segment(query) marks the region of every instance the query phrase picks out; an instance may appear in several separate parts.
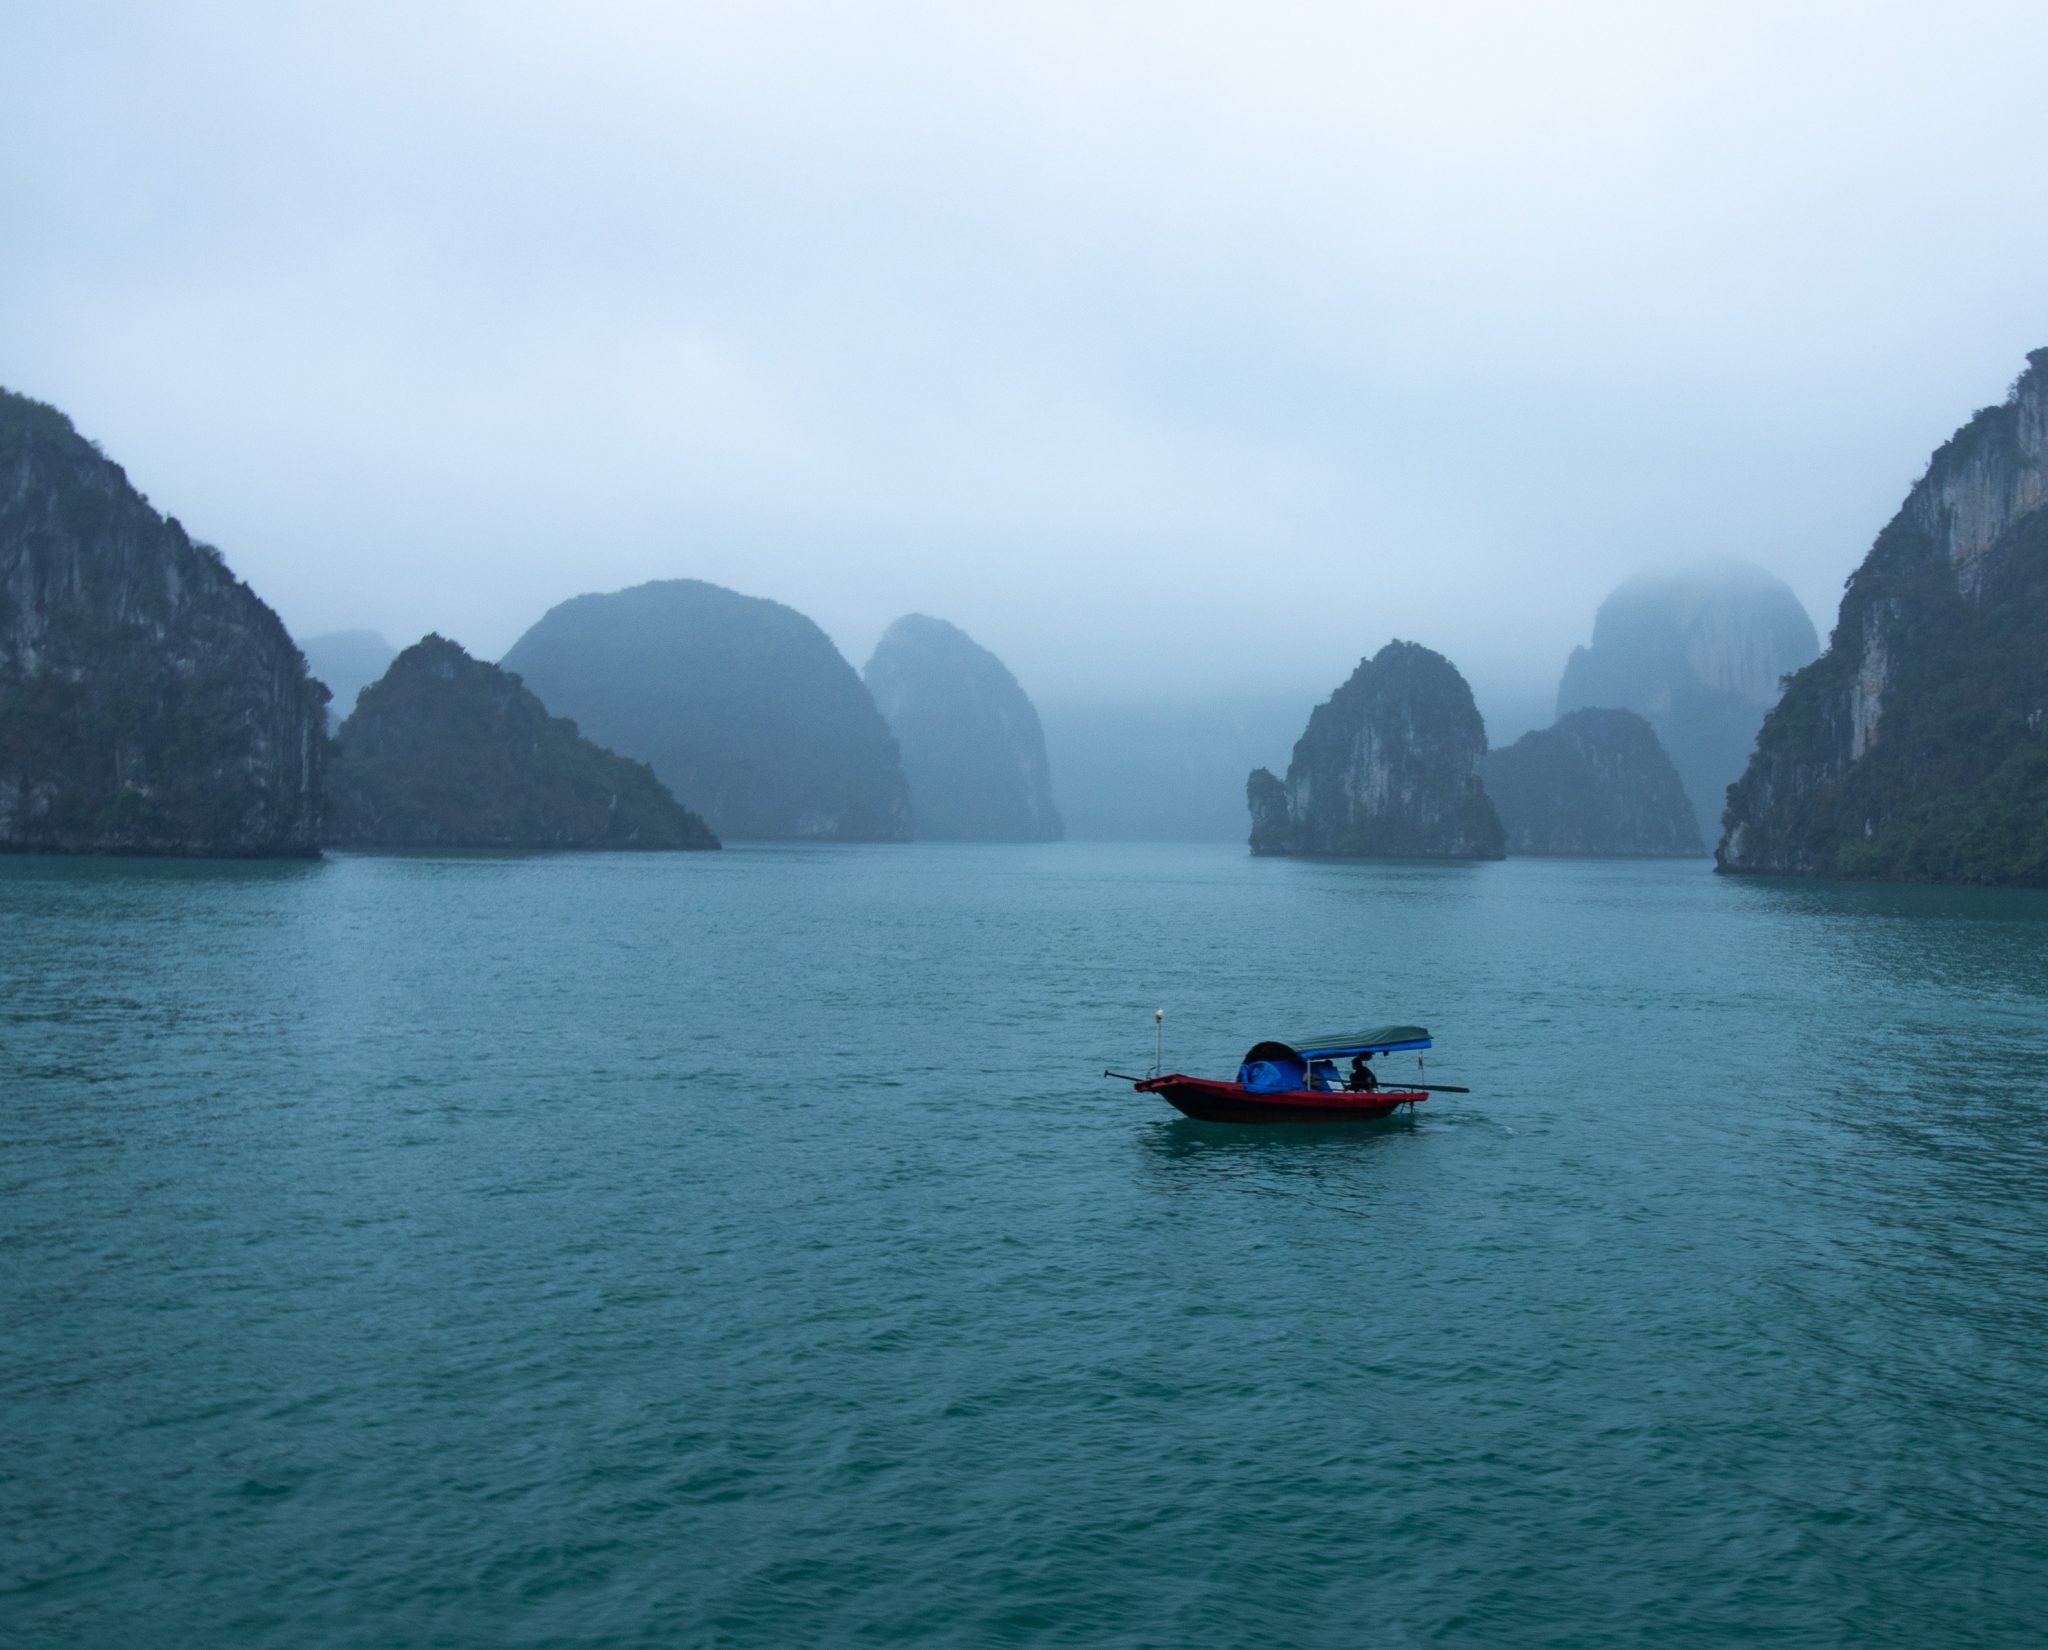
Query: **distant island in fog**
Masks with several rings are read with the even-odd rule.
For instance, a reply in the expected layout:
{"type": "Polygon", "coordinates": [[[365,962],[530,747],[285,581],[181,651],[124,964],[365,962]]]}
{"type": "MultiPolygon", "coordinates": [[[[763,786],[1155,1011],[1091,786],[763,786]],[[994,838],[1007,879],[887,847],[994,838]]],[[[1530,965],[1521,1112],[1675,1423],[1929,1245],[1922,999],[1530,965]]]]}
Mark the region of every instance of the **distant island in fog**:
{"type": "Polygon", "coordinates": [[[1782,580],[1736,559],[1636,577],[1605,600],[1558,682],[1556,724],[1495,748],[1457,664],[1411,642],[1385,644],[1312,711],[1253,700],[1189,708],[1037,706],[1002,661],[944,619],[906,615],[858,673],[810,618],[784,604],[687,578],[574,597],[543,614],[495,668],[436,636],[398,654],[375,632],[334,632],[295,647],[274,614],[213,549],[155,510],[57,409],[5,392],[0,409],[0,848],[20,852],[307,856],[332,846],[712,846],[717,839],[1057,841],[1063,834],[1247,839],[1253,853],[1497,858],[1504,854],[1701,855],[1711,846],[1723,871],[2048,884],[2048,685],[2037,640],[2048,628],[2048,352],[2036,352],[2005,403],[1976,414],[1939,453],[1851,581],[1828,652],[1782,580]]]}

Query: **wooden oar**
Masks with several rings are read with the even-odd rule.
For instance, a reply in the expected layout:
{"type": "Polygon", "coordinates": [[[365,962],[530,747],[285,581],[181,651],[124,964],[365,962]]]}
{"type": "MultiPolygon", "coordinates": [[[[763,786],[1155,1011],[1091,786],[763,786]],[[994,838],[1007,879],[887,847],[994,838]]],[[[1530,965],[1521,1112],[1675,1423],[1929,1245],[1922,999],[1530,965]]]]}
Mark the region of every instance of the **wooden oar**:
{"type": "MultiPolygon", "coordinates": [[[[1417,1083],[1401,1083],[1389,1082],[1376,1091],[1330,1091],[1356,1093],[1379,1092],[1422,1092],[1468,1094],[1472,1092],[1468,1087],[1417,1083]]],[[[1105,1069],[1103,1076],[1135,1083],[1150,1080],[1105,1069]]]]}

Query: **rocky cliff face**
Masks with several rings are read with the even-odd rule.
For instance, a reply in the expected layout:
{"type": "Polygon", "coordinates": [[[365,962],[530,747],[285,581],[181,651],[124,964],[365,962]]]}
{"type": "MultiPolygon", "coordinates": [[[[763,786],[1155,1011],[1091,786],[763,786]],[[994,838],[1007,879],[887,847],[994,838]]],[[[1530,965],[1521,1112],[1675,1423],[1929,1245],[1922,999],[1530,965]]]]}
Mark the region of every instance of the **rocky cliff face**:
{"type": "Polygon", "coordinates": [[[1754,757],[1732,795],[1717,862],[1728,871],[2048,885],[2048,508],[2048,350],[2034,352],[2005,404],[1980,411],[1940,449],[1849,583],[1827,653],[1797,675],[1763,728],[1754,757]]]}
{"type": "Polygon", "coordinates": [[[1481,759],[1478,772],[1504,826],[1510,855],[1539,855],[1703,857],[1706,852],[1693,809],[1674,766],[1647,721],[1631,711],[1584,708],[1481,759]]]}
{"type": "Polygon", "coordinates": [[[322,792],[325,695],[275,614],[227,569],[218,552],[190,540],[177,521],[159,516],[113,464],[50,407],[0,390],[0,851],[255,856],[315,854],[322,792]]]}
{"type": "Polygon", "coordinates": [[[1251,774],[1247,788],[1254,854],[1502,858],[1506,833],[1474,770],[1486,747],[1485,731],[1468,686],[1448,659],[1416,644],[1394,641],[1360,665],[1351,678],[1313,712],[1293,754],[1284,783],[1262,767],[1251,774]]]}
{"type": "Polygon", "coordinates": [[[914,613],[898,620],[885,632],[863,672],[864,681],[901,749],[918,837],[931,840],[1050,841],[1062,837],[1061,819],[1053,804],[1043,730],[1034,706],[1003,662],[949,623],[914,613]]]}
{"type": "Polygon", "coordinates": [[[432,634],[397,656],[387,673],[364,691],[334,742],[325,841],[334,846],[661,849],[715,848],[720,845],[701,819],[679,805],[647,768],[582,739],[572,721],[553,718],[517,676],[471,657],[454,642],[432,634]]]}
{"type": "Polygon", "coordinates": [[[352,630],[307,637],[299,643],[311,674],[330,690],[327,712],[330,733],[354,710],[360,692],[383,675],[396,657],[396,651],[377,633],[366,630],[352,630]]]}
{"type": "Polygon", "coordinates": [[[651,766],[671,791],[725,838],[909,841],[912,809],[895,741],[860,678],[815,623],[790,608],[695,580],[654,582],[614,594],[579,596],[554,608],[520,639],[504,660],[555,714],[571,716],[588,737],[651,766]]]}
{"type": "Polygon", "coordinates": [[[1694,805],[1703,841],[1717,839],[1727,787],[1741,774],[1766,711],[1778,701],[1781,678],[1812,660],[1819,648],[1813,626],[1791,590],[1773,575],[1744,562],[1726,559],[1628,582],[1611,594],[1597,612],[1592,646],[1573,649],[1558,690],[1558,715],[1586,707],[1634,710],[1650,722],[1694,805]]]}

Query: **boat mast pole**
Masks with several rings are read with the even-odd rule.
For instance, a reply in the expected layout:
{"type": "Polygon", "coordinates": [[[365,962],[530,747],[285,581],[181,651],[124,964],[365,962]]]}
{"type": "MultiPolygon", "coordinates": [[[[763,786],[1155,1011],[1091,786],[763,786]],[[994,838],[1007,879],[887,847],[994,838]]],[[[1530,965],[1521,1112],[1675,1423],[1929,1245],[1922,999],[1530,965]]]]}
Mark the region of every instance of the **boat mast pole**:
{"type": "Polygon", "coordinates": [[[1163,1074],[1163,1008],[1155,1009],[1155,1065],[1153,1071],[1154,1077],[1163,1074]]]}

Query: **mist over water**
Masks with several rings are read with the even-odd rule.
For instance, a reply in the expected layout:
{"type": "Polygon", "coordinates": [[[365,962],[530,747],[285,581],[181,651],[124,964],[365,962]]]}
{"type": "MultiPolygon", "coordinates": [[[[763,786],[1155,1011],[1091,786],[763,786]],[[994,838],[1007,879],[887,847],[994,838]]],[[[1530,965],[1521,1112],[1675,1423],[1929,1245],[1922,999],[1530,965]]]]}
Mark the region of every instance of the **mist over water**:
{"type": "MultiPolygon", "coordinates": [[[[1039,703],[1055,793],[1072,839],[1082,841],[1195,841],[1244,843],[1249,828],[1244,786],[1250,770],[1262,766],[1282,774],[1315,706],[1328,699],[1356,662],[1317,691],[1206,699],[1159,698],[1079,703],[1057,699],[1039,703]]],[[[1556,714],[1555,681],[1526,693],[1474,684],[1490,742],[1498,749],[1532,729],[1549,726],[1556,714]]]]}
{"type": "Polygon", "coordinates": [[[2048,1601],[2048,1548],[2031,1513],[2048,1459],[2048,1214],[2048,903],[2026,894],[1727,881],[1688,863],[1375,864],[1253,860],[1237,848],[743,848],[706,856],[337,857],[309,866],[0,861],[0,1375],[1,1636],[14,1643],[308,1646],[990,1643],[1348,1647],[1360,1643],[2030,1645],[2048,1601]],[[1237,1130],[1197,1126],[1095,1074],[1146,1067],[1161,1004],[1171,1067],[1223,1072],[1254,1038],[1359,1018],[1420,1018],[1438,1035],[1430,1076],[1474,1088],[1377,1131],[1237,1130]]]}
{"type": "Polygon", "coordinates": [[[1184,707],[1173,704],[1049,704],[1040,707],[1055,788],[1072,840],[1244,842],[1247,831],[1245,779],[1255,766],[1284,768],[1315,701],[1306,696],[1218,702],[1184,707]]]}
{"type": "Polygon", "coordinates": [[[0,86],[17,139],[0,154],[0,383],[60,406],[305,636],[368,627],[400,647],[433,630],[493,659],[558,601],[660,578],[699,577],[806,611],[856,664],[906,611],[946,617],[1005,659],[1034,697],[1116,704],[1325,693],[1392,635],[1444,652],[1475,682],[1546,694],[1600,599],[1629,574],[1704,554],[1742,554],[1786,577],[1824,630],[1843,582],[1932,450],[2043,341],[2038,280],[2048,229],[2002,182],[2037,139],[2032,68],[2048,47],[2040,8],[1993,0],[1860,11],[1479,4],[1454,12],[1325,6],[1045,5],[1027,15],[898,5],[665,8],[618,4],[310,9],[13,6],[0,21],[0,86]]]}

